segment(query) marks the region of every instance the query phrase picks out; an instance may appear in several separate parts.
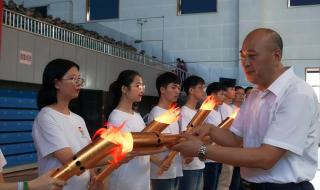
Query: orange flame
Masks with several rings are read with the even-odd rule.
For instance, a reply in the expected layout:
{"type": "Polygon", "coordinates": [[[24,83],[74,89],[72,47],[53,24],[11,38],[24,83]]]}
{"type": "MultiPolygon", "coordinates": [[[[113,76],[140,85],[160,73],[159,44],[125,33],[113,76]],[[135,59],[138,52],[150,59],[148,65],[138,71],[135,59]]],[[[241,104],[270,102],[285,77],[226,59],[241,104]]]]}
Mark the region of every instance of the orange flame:
{"type": "Polygon", "coordinates": [[[240,108],[235,108],[234,112],[229,115],[230,118],[235,119],[237,115],[240,110],[240,108]]]}
{"type": "Polygon", "coordinates": [[[200,109],[203,110],[211,110],[215,107],[216,103],[214,97],[212,96],[208,96],[204,101],[201,106],[200,109]]]}
{"type": "Polygon", "coordinates": [[[113,125],[105,124],[105,126],[107,125],[109,129],[105,128],[102,128],[97,131],[93,137],[94,140],[97,136],[98,136],[111,142],[118,145],[113,151],[112,149],[112,155],[114,156],[114,160],[116,161],[121,160],[121,158],[125,156],[125,154],[132,151],[133,147],[133,139],[131,133],[122,131],[125,125],[125,122],[118,127],[113,126],[113,125]]]}
{"type": "Polygon", "coordinates": [[[173,104],[170,109],[161,115],[155,118],[155,122],[156,121],[161,123],[170,124],[179,120],[180,110],[180,108],[175,106],[177,105],[175,104],[173,104]]]}

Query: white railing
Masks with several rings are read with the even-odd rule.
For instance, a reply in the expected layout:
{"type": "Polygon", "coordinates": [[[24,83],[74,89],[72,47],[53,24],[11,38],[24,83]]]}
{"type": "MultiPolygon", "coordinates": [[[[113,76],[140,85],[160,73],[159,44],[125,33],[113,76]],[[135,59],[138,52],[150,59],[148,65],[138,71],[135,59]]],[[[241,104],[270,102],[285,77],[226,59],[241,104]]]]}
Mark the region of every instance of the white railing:
{"type": "Polygon", "coordinates": [[[132,61],[142,64],[153,66],[160,66],[171,71],[175,71],[181,77],[182,81],[184,78],[183,76],[189,75],[184,71],[172,65],[166,64],[161,62],[146,55],[142,55],[130,50],[114,45],[105,42],[61,27],[30,17],[4,8],[3,17],[3,25],[20,30],[46,37],[66,43],[96,51],[110,55],[118,57],[132,61]]]}

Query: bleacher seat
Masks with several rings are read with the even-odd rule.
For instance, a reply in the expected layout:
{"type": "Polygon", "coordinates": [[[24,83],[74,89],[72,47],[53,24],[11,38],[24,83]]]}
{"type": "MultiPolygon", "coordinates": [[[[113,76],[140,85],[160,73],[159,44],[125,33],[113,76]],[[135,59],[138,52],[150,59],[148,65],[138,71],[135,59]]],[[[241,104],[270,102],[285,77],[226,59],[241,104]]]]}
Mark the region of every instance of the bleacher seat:
{"type": "Polygon", "coordinates": [[[0,147],[7,161],[7,165],[4,167],[7,168],[28,164],[36,163],[36,151],[34,146],[31,131],[32,133],[32,123],[38,112],[36,101],[37,92],[34,90],[27,90],[5,89],[0,89],[0,147]]]}

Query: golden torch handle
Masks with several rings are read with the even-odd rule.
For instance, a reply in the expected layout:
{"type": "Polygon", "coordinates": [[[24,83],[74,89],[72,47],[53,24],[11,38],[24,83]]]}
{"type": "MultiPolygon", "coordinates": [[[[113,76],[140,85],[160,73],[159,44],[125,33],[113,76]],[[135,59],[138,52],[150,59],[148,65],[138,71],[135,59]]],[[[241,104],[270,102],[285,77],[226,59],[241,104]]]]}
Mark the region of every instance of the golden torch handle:
{"type": "Polygon", "coordinates": [[[164,166],[169,164],[170,166],[172,162],[175,157],[178,153],[177,151],[170,151],[168,155],[166,157],[162,162],[160,166],[157,174],[160,176],[166,171],[163,169],[163,165],[164,166]]]}
{"type": "Polygon", "coordinates": [[[98,138],[93,142],[89,144],[78,152],[74,156],[72,161],[57,169],[51,176],[53,178],[61,180],[66,181],[75,175],[79,175],[83,173],[86,169],[90,169],[94,167],[95,167],[96,163],[103,159],[109,154],[110,154],[113,149],[119,145],[117,145],[107,140],[100,138],[98,138]]]}
{"type": "Polygon", "coordinates": [[[107,165],[105,169],[95,177],[95,180],[99,182],[101,182],[108,176],[116,169],[119,167],[119,164],[113,163],[109,163],[111,164],[107,165]]]}
{"type": "MultiPolygon", "coordinates": [[[[169,135],[161,134],[154,132],[150,132],[142,133],[134,132],[132,133],[133,141],[133,148],[132,153],[136,155],[145,155],[146,151],[150,153],[154,153],[159,150],[164,152],[164,146],[176,144],[181,139],[181,135],[169,135]]],[[[101,181],[103,180],[109,175],[118,167],[118,163],[111,163],[100,173],[97,175],[96,179],[97,181],[101,181]]]]}
{"type": "MultiPolygon", "coordinates": [[[[200,126],[204,121],[211,111],[212,110],[202,110],[200,109],[194,116],[187,126],[186,128],[187,128],[185,132],[186,133],[190,134],[193,128],[197,126],[200,126]]],[[[171,165],[173,158],[179,153],[175,151],[170,151],[169,153],[162,162],[159,168],[158,175],[160,176],[163,174],[164,170],[162,169],[164,165],[171,165]]]]}

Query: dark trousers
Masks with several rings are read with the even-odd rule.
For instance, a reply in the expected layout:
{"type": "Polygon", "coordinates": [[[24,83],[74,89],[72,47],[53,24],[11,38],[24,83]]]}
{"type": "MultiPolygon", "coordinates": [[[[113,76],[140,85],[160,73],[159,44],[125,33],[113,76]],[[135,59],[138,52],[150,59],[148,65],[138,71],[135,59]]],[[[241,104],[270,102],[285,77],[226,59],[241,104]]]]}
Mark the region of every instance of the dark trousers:
{"type": "Polygon", "coordinates": [[[232,178],[232,179],[229,190],[243,190],[242,185],[242,183],[240,175],[240,167],[234,167],[232,178]]]}
{"type": "Polygon", "coordinates": [[[205,163],[205,168],[203,173],[203,177],[204,181],[203,190],[216,190],[219,180],[220,172],[221,174],[222,165],[221,163],[213,162],[214,163],[208,162],[210,163],[205,163]]]}
{"type": "Polygon", "coordinates": [[[288,183],[284,184],[268,183],[253,183],[242,180],[242,182],[244,190],[314,190],[314,188],[312,184],[308,181],[306,181],[298,183],[288,183]]]}
{"type": "Polygon", "coordinates": [[[178,190],[179,186],[180,178],[182,177],[175,177],[177,178],[165,179],[151,179],[151,182],[152,190],[178,190]]]}

